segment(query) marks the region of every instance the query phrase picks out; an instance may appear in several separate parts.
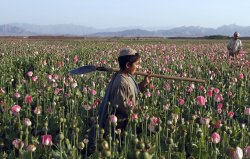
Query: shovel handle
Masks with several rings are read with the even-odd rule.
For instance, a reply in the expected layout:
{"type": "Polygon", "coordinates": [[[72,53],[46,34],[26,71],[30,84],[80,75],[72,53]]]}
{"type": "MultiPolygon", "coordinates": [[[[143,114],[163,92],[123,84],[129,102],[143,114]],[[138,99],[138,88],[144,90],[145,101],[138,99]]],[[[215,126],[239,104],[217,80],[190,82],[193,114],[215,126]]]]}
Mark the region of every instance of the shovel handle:
{"type": "MultiPolygon", "coordinates": [[[[164,75],[156,74],[150,74],[142,72],[140,72],[136,71],[135,74],[136,75],[148,76],[153,77],[161,78],[165,79],[180,80],[187,81],[196,82],[205,83],[205,80],[192,78],[178,77],[164,75]]],[[[108,71],[117,72],[121,69],[114,68],[98,67],[97,66],[96,70],[101,71],[108,71]]]]}

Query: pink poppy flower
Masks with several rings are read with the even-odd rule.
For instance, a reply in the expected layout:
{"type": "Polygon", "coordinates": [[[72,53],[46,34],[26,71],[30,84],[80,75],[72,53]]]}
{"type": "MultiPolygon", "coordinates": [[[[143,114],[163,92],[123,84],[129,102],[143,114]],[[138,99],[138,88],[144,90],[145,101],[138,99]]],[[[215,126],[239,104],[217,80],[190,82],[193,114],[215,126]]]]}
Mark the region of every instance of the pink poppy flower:
{"type": "Polygon", "coordinates": [[[160,95],[160,91],[158,90],[156,90],[156,95],[160,95]]]}
{"type": "Polygon", "coordinates": [[[199,90],[202,91],[204,90],[204,88],[201,84],[201,86],[199,86],[199,90]]]}
{"type": "Polygon", "coordinates": [[[41,63],[45,66],[47,65],[47,61],[45,60],[41,63]]]}
{"type": "Polygon", "coordinates": [[[28,152],[34,152],[36,150],[36,146],[32,144],[29,144],[26,149],[28,152]]]}
{"type": "Polygon", "coordinates": [[[59,78],[60,77],[56,74],[53,74],[52,78],[55,80],[58,80],[59,78]]]}
{"type": "Polygon", "coordinates": [[[245,156],[248,158],[250,158],[250,146],[248,146],[244,149],[245,153],[245,156]]]}
{"type": "Polygon", "coordinates": [[[149,87],[150,89],[154,89],[155,87],[153,83],[150,83],[149,87]]]}
{"type": "Polygon", "coordinates": [[[222,109],[217,109],[217,113],[220,114],[222,113],[222,109]]]}
{"type": "Polygon", "coordinates": [[[171,87],[169,84],[165,84],[165,89],[166,91],[170,91],[171,87]]]}
{"type": "Polygon", "coordinates": [[[151,97],[151,94],[149,90],[148,89],[145,93],[146,97],[151,97]]]}
{"type": "Polygon", "coordinates": [[[33,76],[32,79],[33,82],[35,82],[39,79],[38,78],[37,76],[33,76]]]}
{"type": "Polygon", "coordinates": [[[42,135],[41,137],[42,143],[42,145],[49,146],[53,145],[52,144],[52,136],[50,135],[42,135]]]}
{"type": "Polygon", "coordinates": [[[31,104],[33,100],[33,97],[30,95],[26,95],[24,102],[28,104],[31,104]]]}
{"type": "Polygon", "coordinates": [[[107,64],[107,61],[103,60],[105,61],[102,61],[102,64],[105,65],[107,64]]]}
{"type": "Polygon", "coordinates": [[[87,88],[85,87],[83,87],[82,91],[85,93],[87,93],[87,88]]]}
{"type": "Polygon", "coordinates": [[[65,92],[64,97],[68,98],[72,96],[71,95],[70,93],[66,93],[65,92]]]}
{"type": "Polygon", "coordinates": [[[223,106],[222,103],[220,103],[217,105],[217,109],[222,109],[223,106]]]}
{"type": "Polygon", "coordinates": [[[190,71],[191,70],[193,69],[193,65],[191,63],[189,66],[190,71]]]}
{"type": "Polygon", "coordinates": [[[59,68],[63,66],[64,64],[64,62],[62,61],[58,61],[57,66],[57,68],[59,68]]]}
{"type": "Polygon", "coordinates": [[[213,96],[213,89],[208,89],[208,96],[211,97],[213,96]]]}
{"type": "Polygon", "coordinates": [[[183,69],[183,65],[181,64],[179,64],[179,68],[182,69],[183,69]]]}
{"type": "Polygon", "coordinates": [[[215,95],[214,99],[216,102],[220,102],[224,100],[223,99],[222,94],[219,94],[219,93],[215,95]]]}
{"type": "Polygon", "coordinates": [[[0,101],[0,106],[4,107],[6,103],[4,101],[0,101]]]}
{"type": "Polygon", "coordinates": [[[219,134],[216,132],[214,132],[211,137],[212,142],[216,144],[220,142],[221,138],[219,134]]]}
{"type": "Polygon", "coordinates": [[[195,88],[195,84],[193,83],[192,82],[189,86],[193,89],[195,88]]]}
{"type": "Polygon", "coordinates": [[[234,94],[230,91],[229,90],[227,94],[228,96],[229,97],[230,97],[234,94]]]}
{"type": "Polygon", "coordinates": [[[223,121],[219,120],[215,123],[214,128],[220,128],[222,126],[222,122],[223,121]]]}
{"type": "Polygon", "coordinates": [[[58,88],[55,88],[54,93],[56,95],[58,95],[62,89],[58,88]]]}
{"type": "Polygon", "coordinates": [[[110,115],[109,120],[111,123],[117,123],[117,119],[118,120],[116,116],[114,115],[110,115]]]}
{"type": "Polygon", "coordinates": [[[35,107],[34,112],[34,114],[39,115],[41,114],[41,108],[42,107],[39,106],[35,107]]]}
{"type": "Polygon", "coordinates": [[[21,108],[19,105],[16,105],[12,106],[11,110],[14,115],[16,115],[20,112],[21,108]]]}
{"type": "Polygon", "coordinates": [[[21,94],[20,96],[20,93],[16,92],[17,93],[14,93],[15,98],[20,98],[21,94]]]}
{"type": "Polygon", "coordinates": [[[138,114],[134,113],[133,115],[132,113],[132,120],[137,120],[138,118],[138,114]]]}
{"type": "Polygon", "coordinates": [[[130,99],[127,104],[128,104],[128,108],[129,106],[130,108],[134,106],[134,103],[132,99],[130,99]]]}
{"type": "Polygon", "coordinates": [[[92,96],[93,94],[93,96],[97,94],[97,91],[93,89],[90,89],[89,91],[92,96]]]}
{"type": "Polygon", "coordinates": [[[0,88],[0,95],[3,94],[7,93],[6,92],[3,88],[0,88]]]}
{"type": "Polygon", "coordinates": [[[159,119],[157,117],[153,116],[151,120],[153,125],[158,125],[159,119]]]}
{"type": "Polygon", "coordinates": [[[250,106],[249,108],[245,108],[244,113],[244,114],[249,116],[250,114],[250,106]]]}
{"type": "Polygon", "coordinates": [[[193,88],[190,86],[187,87],[187,93],[188,91],[191,95],[193,92],[193,88]]]}
{"type": "Polygon", "coordinates": [[[158,118],[153,116],[151,119],[150,123],[148,125],[148,130],[152,132],[156,132],[156,130],[155,129],[158,124],[158,118]]]}
{"type": "Polygon", "coordinates": [[[185,103],[184,99],[179,98],[181,99],[178,100],[178,104],[181,106],[185,104],[185,103]]]}
{"type": "Polygon", "coordinates": [[[200,123],[208,126],[210,122],[210,118],[200,118],[200,123]]]}
{"type": "Polygon", "coordinates": [[[72,82],[74,81],[73,77],[70,75],[68,78],[69,81],[72,82]]]}
{"type": "Polygon", "coordinates": [[[214,93],[218,94],[220,91],[218,88],[214,88],[213,92],[214,90],[214,93]]]}
{"type": "Polygon", "coordinates": [[[75,56],[74,57],[73,59],[75,63],[76,62],[78,61],[78,56],[77,55],[75,56]]]}
{"type": "Polygon", "coordinates": [[[234,114],[234,112],[233,111],[229,111],[227,114],[229,118],[233,118],[234,114]]]}
{"type": "Polygon", "coordinates": [[[243,157],[243,150],[239,147],[237,146],[236,148],[232,148],[229,152],[229,157],[233,159],[242,159],[243,157]]]}
{"type": "Polygon", "coordinates": [[[203,106],[205,105],[206,101],[206,99],[202,96],[197,96],[196,99],[197,104],[203,106]]]}
{"type": "Polygon", "coordinates": [[[23,125],[27,126],[31,126],[32,123],[29,118],[24,118],[23,123],[23,125]]]}
{"type": "Polygon", "coordinates": [[[95,108],[100,104],[100,100],[99,99],[95,99],[93,105],[93,109],[97,109],[95,108]]]}
{"type": "Polygon", "coordinates": [[[244,79],[244,76],[241,72],[239,75],[239,79],[244,79]]]}
{"type": "Polygon", "coordinates": [[[187,72],[186,74],[185,72],[180,75],[183,77],[187,77],[187,72]]]}
{"type": "Polygon", "coordinates": [[[232,78],[232,81],[235,83],[237,83],[238,79],[236,78],[232,78]]]}
{"type": "Polygon", "coordinates": [[[77,82],[75,82],[71,84],[72,89],[73,88],[76,88],[78,86],[77,82]]]}
{"type": "Polygon", "coordinates": [[[50,75],[47,75],[47,78],[50,82],[52,79],[52,75],[48,74],[50,75]]]}
{"type": "Polygon", "coordinates": [[[12,146],[13,144],[16,149],[20,149],[23,148],[24,144],[22,140],[18,139],[14,139],[12,142],[12,146]]]}
{"type": "Polygon", "coordinates": [[[30,71],[26,74],[30,77],[34,76],[33,75],[33,73],[34,72],[30,71]]]}

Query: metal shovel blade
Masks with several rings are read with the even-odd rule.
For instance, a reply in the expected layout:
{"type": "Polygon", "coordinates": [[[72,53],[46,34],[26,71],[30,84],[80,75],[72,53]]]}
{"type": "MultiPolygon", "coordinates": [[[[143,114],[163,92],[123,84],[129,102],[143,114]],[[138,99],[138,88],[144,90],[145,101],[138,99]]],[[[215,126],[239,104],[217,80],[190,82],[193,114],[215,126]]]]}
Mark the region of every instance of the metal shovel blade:
{"type": "Polygon", "coordinates": [[[89,73],[95,71],[96,71],[96,66],[92,65],[85,65],[87,66],[83,66],[69,71],[70,74],[84,74],[89,73]]]}

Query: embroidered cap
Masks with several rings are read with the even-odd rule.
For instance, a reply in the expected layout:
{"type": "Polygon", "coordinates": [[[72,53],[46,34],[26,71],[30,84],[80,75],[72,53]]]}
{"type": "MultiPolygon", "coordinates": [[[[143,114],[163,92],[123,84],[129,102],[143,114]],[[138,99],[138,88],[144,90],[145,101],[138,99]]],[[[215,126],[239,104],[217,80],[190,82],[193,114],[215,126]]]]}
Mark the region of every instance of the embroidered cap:
{"type": "Polygon", "coordinates": [[[119,57],[124,56],[130,55],[134,55],[138,52],[136,50],[129,48],[122,48],[119,53],[119,57]]]}

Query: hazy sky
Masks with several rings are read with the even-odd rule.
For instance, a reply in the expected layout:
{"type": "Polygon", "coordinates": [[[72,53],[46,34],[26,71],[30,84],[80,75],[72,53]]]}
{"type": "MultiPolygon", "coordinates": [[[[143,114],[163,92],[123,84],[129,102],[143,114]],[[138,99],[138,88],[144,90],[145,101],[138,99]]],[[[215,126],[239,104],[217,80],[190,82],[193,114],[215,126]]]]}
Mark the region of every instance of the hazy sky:
{"type": "Polygon", "coordinates": [[[222,25],[235,24],[243,26],[250,26],[250,0],[168,0],[0,0],[0,24],[13,23],[25,23],[45,25],[52,24],[73,24],[93,27],[98,28],[123,27],[134,27],[138,26],[143,27],[170,27],[187,26],[218,27],[222,25]]]}

